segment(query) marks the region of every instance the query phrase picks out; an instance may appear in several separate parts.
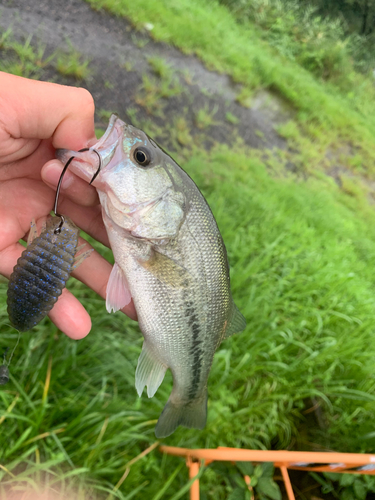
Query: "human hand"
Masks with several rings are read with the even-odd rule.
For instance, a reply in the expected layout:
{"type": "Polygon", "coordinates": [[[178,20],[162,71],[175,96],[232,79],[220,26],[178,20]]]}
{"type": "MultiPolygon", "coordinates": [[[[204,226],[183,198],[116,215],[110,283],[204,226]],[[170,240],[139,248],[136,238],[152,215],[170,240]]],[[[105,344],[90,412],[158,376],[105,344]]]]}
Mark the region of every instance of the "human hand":
{"type": "MultiPolygon", "coordinates": [[[[30,80],[0,72],[0,219],[1,223],[0,240],[0,274],[8,278],[24,248],[19,242],[29,232],[31,219],[37,220],[48,215],[52,209],[56,188],[63,166],[55,157],[55,148],[65,148],[75,150],[90,146],[96,142],[94,131],[94,102],[89,92],[83,89],[30,80]]],[[[95,189],[68,170],[62,183],[58,208],[59,212],[70,217],[78,226],[97,240],[109,245],[102,219],[98,196],[95,189]]],[[[58,328],[72,338],[78,339],[87,335],[92,327],[90,317],[78,300],[65,289],[49,315],[58,328]]],[[[72,275],[87,285],[104,298],[112,265],[94,251],[72,275]]],[[[132,318],[137,318],[132,302],[122,310],[132,318]]]]}

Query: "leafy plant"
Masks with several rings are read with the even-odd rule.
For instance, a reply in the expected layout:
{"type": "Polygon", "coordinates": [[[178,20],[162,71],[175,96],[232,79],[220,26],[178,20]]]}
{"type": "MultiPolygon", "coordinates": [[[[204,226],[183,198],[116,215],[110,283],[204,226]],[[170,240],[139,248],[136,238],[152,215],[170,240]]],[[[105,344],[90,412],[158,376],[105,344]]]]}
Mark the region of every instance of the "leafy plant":
{"type": "Polygon", "coordinates": [[[220,479],[221,483],[225,483],[227,495],[226,500],[281,500],[281,493],[277,484],[273,479],[274,471],[274,467],[272,463],[263,463],[255,466],[248,462],[236,462],[234,466],[226,463],[215,463],[210,467],[217,475],[220,479]]]}
{"type": "Polygon", "coordinates": [[[329,493],[339,500],[353,500],[354,498],[357,500],[365,500],[368,493],[375,493],[375,476],[366,475],[331,473],[326,472],[319,474],[311,472],[310,474],[321,486],[321,492],[325,494],[329,493]]]}

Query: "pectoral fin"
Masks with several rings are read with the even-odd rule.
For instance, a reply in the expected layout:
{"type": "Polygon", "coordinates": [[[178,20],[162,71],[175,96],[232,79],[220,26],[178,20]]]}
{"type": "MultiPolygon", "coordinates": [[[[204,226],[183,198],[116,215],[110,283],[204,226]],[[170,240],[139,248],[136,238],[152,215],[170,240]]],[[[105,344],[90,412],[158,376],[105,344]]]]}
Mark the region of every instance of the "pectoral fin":
{"type": "Polygon", "coordinates": [[[165,255],[153,250],[150,258],[146,260],[138,260],[139,264],[145,269],[155,276],[157,279],[165,284],[174,288],[185,288],[189,286],[189,283],[192,278],[191,274],[183,267],[175,261],[165,255]]]}
{"type": "Polygon", "coordinates": [[[130,303],[131,299],[131,295],[126,277],[120,267],[115,263],[113,267],[108,281],[106,293],[106,308],[109,313],[117,311],[125,306],[130,303]]]}

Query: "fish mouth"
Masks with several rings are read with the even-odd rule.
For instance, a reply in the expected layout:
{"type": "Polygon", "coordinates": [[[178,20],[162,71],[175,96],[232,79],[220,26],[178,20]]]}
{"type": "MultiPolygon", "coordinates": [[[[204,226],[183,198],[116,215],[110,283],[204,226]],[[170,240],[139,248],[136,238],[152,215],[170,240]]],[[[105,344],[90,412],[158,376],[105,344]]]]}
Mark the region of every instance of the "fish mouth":
{"type": "MultiPolygon", "coordinates": [[[[89,149],[92,151],[96,151],[100,158],[100,163],[97,174],[98,174],[100,170],[106,167],[116,155],[117,149],[118,144],[124,133],[124,129],[128,127],[116,114],[112,114],[107,128],[105,132],[98,142],[89,149]]],[[[119,151],[118,155],[121,155],[121,151],[119,151]]]]}
{"type": "Polygon", "coordinates": [[[99,173],[109,164],[112,159],[116,159],[116,155],[121,155],[121,148],[117,148],[125,129],[130,127],[125,123],[116,115],[112,114],[107,128],[104,134],[96,143],[86,150],[80,151],[75,151],[64,149],[57,149],[56,156],[62,163],[66,164],[71,157],[75,157],[71,164],[71,170],[83,179],[92,183],[96,187],[100,189],[100,182],[94,180],[99,173]]]}

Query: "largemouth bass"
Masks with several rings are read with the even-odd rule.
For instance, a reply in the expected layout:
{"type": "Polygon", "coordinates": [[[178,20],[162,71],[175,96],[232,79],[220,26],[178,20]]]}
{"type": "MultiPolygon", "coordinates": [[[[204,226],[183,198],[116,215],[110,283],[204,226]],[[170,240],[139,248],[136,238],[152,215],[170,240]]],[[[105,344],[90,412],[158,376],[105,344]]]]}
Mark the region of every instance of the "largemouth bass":
{"type": "Polygon", "coordinates": [[[72,171],[89,182],[97,172],[97,155],[91,150],[96,149],[101,158],[102,166],[93,184],[97,189],[102,207],[102,212],[115,262],[107,287],[107,311],[117,311],[133,299],[144,340],[136,371],[136,389],[140,396],[146,385],[149,398],[153,396],[162,382],[167,368],[171,369],[173,377],[173,390],[156,426],[155,433],[158,438],[170,435],[180,425],[201,429],[205,426],[207,411],[207,382],[215,351],[224,339],[245,328],[246,322],[234,303],[231,294],[228,262],[225,247],[215,220],[207,203],[192,179],[145,133],[112,115],[105,135],[88,152],[80,153],[63,150],[57,154],[61,160],[76,156],[71,165],[72,171]]]}

